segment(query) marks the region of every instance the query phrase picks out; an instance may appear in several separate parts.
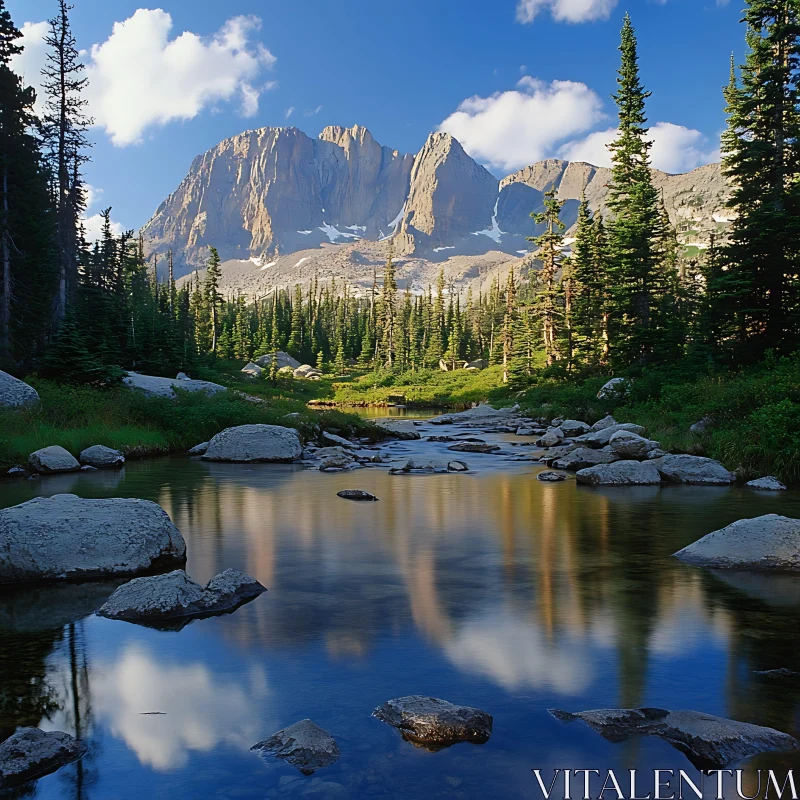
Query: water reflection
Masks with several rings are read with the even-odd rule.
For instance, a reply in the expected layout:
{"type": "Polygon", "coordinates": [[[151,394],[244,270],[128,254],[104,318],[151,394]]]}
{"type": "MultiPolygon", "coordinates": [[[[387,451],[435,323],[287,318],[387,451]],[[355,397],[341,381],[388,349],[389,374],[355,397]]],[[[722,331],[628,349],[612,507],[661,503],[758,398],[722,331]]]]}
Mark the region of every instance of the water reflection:
{"type": "MultiPolygon", "coordinates": [[[[516,796],[535,796],[524,782],[532,766],[555,766],[686,767],[685,757],[657,744],[637,742],[616,746],[547,720],[543,709],[646,705],[702,710],[798,733],[800,680],[757,675],[758,670],[785,668],[800,672],[797,623],[800,579],[707,572],[675,562],[669,554],[738,518],[771,512],[800,516],[798,496],[756,496],[736,490],[677,487],[591,491],[567,484],[546,485],[534,480],[535,466],[474,455],[471,475],[391,476],[377,468],[327,476],[295,466],[212,465],[184,459],[131,463],[109,483],[103,475],[79,475],[71,490],[89,496],[140,496],[158,501],[188,539],[189,573],[201,583],[228,566],[246,571],[269,588],[268,594],[226,618],[200,621],[180,633],[160,633],[87,617],[114,588],[114,584],[37,588],[0,594],[0,738],[22,725],[40,724],[78,732],[92,741],[89,759],[79,768],[39,782],[39,797],[140,797],[114,774],[143,775],[176,776],[169,794],[178,799],[201,796],[191,777],[225,765],[244,797],[259,797],[286,772],[265,773],[261,761],[236,761],[253,742],[307,715],[334,732],[343,749],[342,763],[329,771],[355,797],[381,795],[375,784],[425,795],[434,786],[446,796],[490,796],[514,774],[522,787],[516,796]],[[488,746],[436,754],[434,761],[370,725],[369,712],[379,701],[410,691],[424,691],[479,705],[495,713],[496,736],[488,746]],[[335,496],[343,488],[364,488],[381,498],[377,504],[348,503],[335,496]],[[454,780],[475,770],[468,789],[454,780]]],[[[66,491],[63,484],[46,480],[0,485],[0,505],[20,502],[38,493],[66,491]]],[[[442,456],[443,445],[409,444],[422,458],[442,456]]],[[[779,756],[753,763],[783,764],[779,756]]]]}

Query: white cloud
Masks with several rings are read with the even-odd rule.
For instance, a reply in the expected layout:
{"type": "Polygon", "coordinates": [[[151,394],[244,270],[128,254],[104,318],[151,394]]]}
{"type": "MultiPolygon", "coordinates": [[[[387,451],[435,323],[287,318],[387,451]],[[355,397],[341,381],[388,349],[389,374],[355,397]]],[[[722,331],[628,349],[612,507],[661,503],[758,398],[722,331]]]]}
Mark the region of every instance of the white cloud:
{"type": "MultiPolygon", "coordinates": [[[[86,240],[90,245],[102,238],[103,217],[98,213],[91,216],[83,218],[83,222],[86,240]]],[[[122,234],[124,230],[122,224],[112,220],[111,225],[112,235],[117,236],[122,234]]]]}
{"type": "Polygon", "coordinates": [[[41,71],[46,62],[47,48],[44,39],[49,27],[47,22],[32,23],[28,21],[21,26],[22,37],[18,43],[24,48],[22,53],[11,57],[10,66],[17,74],[21,75],[25,84],[36,87],[37,99],[35,109],[38,115],[44,110],[44,95],[41,89],[41,71]]]}
{"type": "Polygon", "coordinates": [[[277,59],[261,43],[252,41],[253,34],[260,30],[261,22],[257,17],[238,16],[228,20],[218,32],[208,39],[187,31],[170,41],[169,35],[173,25],[171,16],[163,10],[138,9],[129,19],[114,24],[112,33],[106,41],[91,48],[88,65],[90,112],[98,125],[104,128],[116,145],[124,146],[140,142],[145,132],[175,120],[190,120],[209,106],[239,98],[241,114],[251,116],[257,112],[260,93],[274,84],[255,85],[262,71],[272,67],[277,59]]]}
{"type": "Polygon", "coordinates": [[[319,105],[313,109],[307,109],[303,114],[308,117],[315,116],[319,114],[323,108],[323,105],[319,105]]]}
{"type": "MultiPolygon", "coordinates": [[[[714,149],[703,134],[699,131],[670,123],[658,122],[650,128],[649,138],[653,143],[651,158],[654,167],[665,172],[676,173],[686,172],[700,166],[719,160],[719,151],[714,149]]],[[[562,146],[558,152],[559,157],[572,161],[584,161],[602,167],[611,167],[611,155],[606,146],[617,137],[617,128],[607,130],[595,132],[583,139],[570,142],[562,146]]]]}
{"type": "Polygon", "coordinates": [[[86,210],[88,211],[100,203],[104,194],[104,190],[101,188],[95,187],[87,183],[85,186],[86,210]]]}
{"type": "Polygon", "coordinates": [[[512,171],[551,155],[555,147],[561,142],[589,130],[605,118],[601,98],[583,83],[568,81],[555,81],[548,83],[526,75],[518,82],[516,90],[496,93],[488,98],[476,96],[463,101],[457,110],[441,123],[438,130],[448,132],[455,136],[471,156],[497,169],[512,171]]]}
{"type": "Polygon", "coordinates": [[[285,112],[284,117],[288,120],[293,114],[295,110],[295,106],[294,108],[293,106],[288,108],[285,112]]]}
{"type": "Polygon", "coordinates": [[[518,0],[516,11],[517,21],[526,24],[532,23],[540,12],[549,11],[554,20],[572,23],[578,23],[603,19],[608,19],[612,10],[617,6],[618,0],[518,0]]]}

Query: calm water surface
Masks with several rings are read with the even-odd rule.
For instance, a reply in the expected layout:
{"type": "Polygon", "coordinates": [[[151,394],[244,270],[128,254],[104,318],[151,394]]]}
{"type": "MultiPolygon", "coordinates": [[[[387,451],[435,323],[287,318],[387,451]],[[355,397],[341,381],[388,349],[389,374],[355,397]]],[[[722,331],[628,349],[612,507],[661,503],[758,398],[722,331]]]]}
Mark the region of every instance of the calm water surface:
{"type": "MultiPolygon", "coordinates": [[[[391,476],[381,467],[331,475],[287,465],[217,465],[179,458],[130,463],[122,472],[69,475],[0,484],[0,507],[20,503],[38,494],[74,493],[87,497],[142,497],[165,507],[188,541],[188,572],[201,583],[228,566],[250,573],[270,589],[268,593],[229,616],[194,622],[179,632],[161,632],[92,615],[114,586],[94,584],[28,589],[0,595],[0,740],[24,724],[76,732],[91,744],[86,759],[40,781],[25,796],[45,800],[76,798],[98,800],[307,797],[541,798],[530,769],[692,769],[684,756],[655,737],[612,745],[579,723],[563,725],[546,710],[646,705],[699,710],[799,733],[800,680],[763,677],[754,671],[781,668],[800,671],[800,579],[711,573],[671,560],[675,550],[739,518],[774,512],[800,517],[799,494],[770,495],[735,489],[681,487],[595,490],[535,481],[539,465],[467,453],[472,475],[391,476]],[[384,700],[416,692],[484,708],[494,715],[494,735],[484,746],[461,744],[436,753],[416,748],[369,714],[384,700]],[[261,759],[248,748],[278,729],[307,717],[333,733],[343,754],[336,764],[305,778],[281,761],[261,759]],[[335,497],[342,488],[366,488],[381,502],[361,505],[335,497]]],[[[799,767],[797,755],[752,758],[747,769],[799,767]]],[[[397,443],[393,453],[442,454],[446,445],[397,443]]]]}

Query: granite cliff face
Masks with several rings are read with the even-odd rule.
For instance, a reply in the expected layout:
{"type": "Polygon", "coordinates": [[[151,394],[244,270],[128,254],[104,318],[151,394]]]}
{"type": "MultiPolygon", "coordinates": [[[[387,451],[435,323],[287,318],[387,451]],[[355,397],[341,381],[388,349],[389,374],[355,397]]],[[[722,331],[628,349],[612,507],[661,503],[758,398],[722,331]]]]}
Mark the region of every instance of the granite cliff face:
{"type": "MultiPolygon", "coordinates": [[[[397,256],[416,266],[407,279],[413,284],[447,261],[458,273],[484,277],[486,270],[529,254],[532,245],[526,239],[538,233],[530,214],[543,209],[543,193],[554,187],[564,204],[562,215],[569,236],[576,220],[580,198],[585,194],[593,211],[606,214],[611,171],[584,163],[546,159],[499,180],[470,157],[449,133],[432,133],[416,157],[379,145],[364,127],[326,127],[316,140],[295,128],[265,128],[244,133],[224,141],[194,161],[187,177],[161,206],[143,230],[149,252],[162,254],[172,248],[178,276],[204,267],[209,245],[217,247],[230,275],[228,291],[263,292],[276,285],[289,285],[307,269],[357,283],[371,278],[372,268],[383,260],[390,240],[397,256]]],[[[725,205],[727,190],[718,165],[709,165],[680,176],[652,172],[680,239],[687,248],[703,249],[729,222],[725,205]]]]}

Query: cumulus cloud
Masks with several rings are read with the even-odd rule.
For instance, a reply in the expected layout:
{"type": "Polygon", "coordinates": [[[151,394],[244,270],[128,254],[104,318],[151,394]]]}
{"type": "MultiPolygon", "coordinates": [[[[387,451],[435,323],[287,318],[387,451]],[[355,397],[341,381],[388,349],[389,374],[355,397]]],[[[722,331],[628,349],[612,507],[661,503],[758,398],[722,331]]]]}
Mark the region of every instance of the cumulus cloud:
{"type": "Polygon", "coordinates": [[[526,75],[519,82],[515,90],[495,93],[489,97],[474,96],[462,102],[456,111],[441,123],[439,130],[451,133],[472,157],[497,169],[512,171],[551,155],[556,145],[589,130],[605,118],[601,98],[583,83],[568,81],[555,81],[548,83],[526,75]]]}
{"type": "MultiPolygon", "coordinates": [[[[659,121],[650,128],[649,137],[653,144],[651,151],[651,159],[654,167],[668,173],[680,173],[719,160],[719,150],[712,147],[705,136],[699,131],[682,126],[659,121]]],[[[602,167],[611,167],[611,154],[606,146],[616,138],[618,132],[615,127],[607,130],[594,132],[582,139],[570,142],[560,147],[558,154],[561,158],[572,161],[584,161],[602,167]]]]}
{"type": "Polygon", "coordinates": [[[612,10],[617,6],[618,0],[518,0],[516,11],[516,17],[518,22],[525,24],[533,23],[537,16],[544,11],[549,11],[554,20],[572,23],[578,23],[592,21],[600,19],[608,19],[612,10]]]}
{"type": "MultiPolygon", "coordinates": [[[[102,235],[103,217],[98,213],[82,219],[85,232],[85,239],[90,245],[102,239],[102,235]]],[[[123,233],[124,229],[121,223],[111,220],[111,231],[114,236],[119,236],[123,233]]]]}
{"type": "Polygon", "coordinates": [[[171,15],[162,10],[139,9],[124,22],[115,23],[111,34],[106,41],[91,48],[87,65],[89,109],[99,126],[103,127],[116,145],[124,146],[140,142],[145,132],[175,120],[190,120],[205,109],[219,103],[238,99],[242,115],[251,116],[257,113],[260,93],[274,84],[256,84],[263,71],[272,67],[276,59],[263,44],[252,39],[261,27],[261,19],[251,16],[239,16],[228,20],[218,32],[208,39],[187,31],[170,40],[173,23],[171,15]]]}
{"type": "Polygon", "coordinates": [[[21,27],[22,38],[17,42],[24,48],[22,53],[11,57],[10,65],[12,70],[22,77],[25,85],[34,86],[37,92],[36,113],[41,114],[44,109],[44,95],[41,89],[41,71],[46,62],[47,48],[44,38],[48,30],[47,22],[36,23],[26,22],[21,27]]]}

